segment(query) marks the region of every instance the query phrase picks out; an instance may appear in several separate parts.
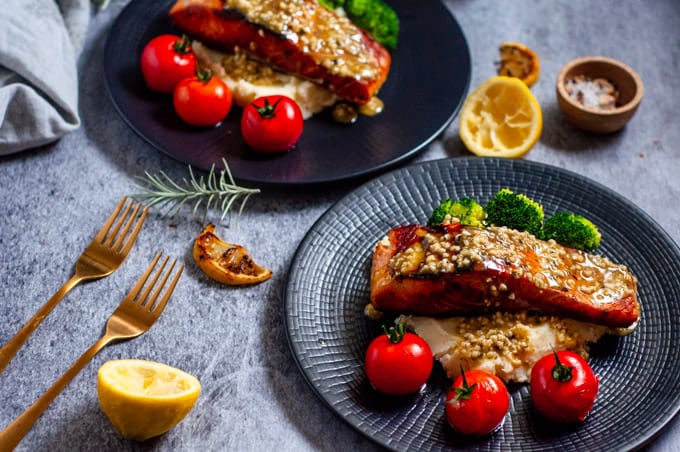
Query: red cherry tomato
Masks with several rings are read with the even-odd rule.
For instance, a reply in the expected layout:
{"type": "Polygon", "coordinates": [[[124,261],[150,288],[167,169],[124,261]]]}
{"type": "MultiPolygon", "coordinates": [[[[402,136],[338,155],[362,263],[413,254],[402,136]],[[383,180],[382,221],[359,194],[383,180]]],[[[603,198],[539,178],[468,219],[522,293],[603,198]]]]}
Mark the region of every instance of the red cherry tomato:
{"type": "Polygon", "coordinates": [[[368,379],[375,389],[388,395],[404,395],[417,392],[423,387],[430,375],[433,367],[433,356],[429,346],[421,337],[409,332],[404,332],[404,325],[400,324],[396,327],[391,327],[388,331],[384,326],[385,334],[374,339],[368,347],[365,358],[365,368],[368,379]]]}
{"type": "Polygon", "coordinates": [[[213,126],[221,122],[228,114],[232,106],[232,95],[227,85],[217,77],[213,77],[210,70],[198,71],[196,76],[184,79],[178,83],[174,91],[173,102],[177,114],[187,123],[198,126],[213,126]]]}
{"type": "Polygon", "coordinates": [[[265,152],[283,152],[288,150],[296,144],[302,134],[304,121],[300,108],[294,100],[288,97],[279,95],[259,97],[246,106],[243,112],[241,123],[241,129],[243,137],[247,144],[256,151],[265,152]]]}
{"type": "Polygon", "coordinates": [[[542,415],[556,422],[564,423],[581,422],[592,409],[598,390],[599,380],[585,360],[579,354],[564,350],[542,357],[533,367],[530,378],[530,391],[533,405],[542,415]]]}
{"type": "Polygon", "coordinates": [[[456,430],[464,434],[482,436],[492,432],[502,425],[506,414],[509,408],[509,392],[501,379],[494,375],[482,370],[472,370],[465,373],[461,367],[461,375],[456,379],[447,395],[445,411],[449,422],[456,430]]]}
{"type": "Polygon", "coordinates": [[[141,70],[147,84],[151,90],[166,93],[172,93],[177,83],[183,79],[194,75],[196,67],[196,58],[186,36],[180,37],[169,34],[165,34],[152,39],[144,48],[141,55],[141,70]]]}

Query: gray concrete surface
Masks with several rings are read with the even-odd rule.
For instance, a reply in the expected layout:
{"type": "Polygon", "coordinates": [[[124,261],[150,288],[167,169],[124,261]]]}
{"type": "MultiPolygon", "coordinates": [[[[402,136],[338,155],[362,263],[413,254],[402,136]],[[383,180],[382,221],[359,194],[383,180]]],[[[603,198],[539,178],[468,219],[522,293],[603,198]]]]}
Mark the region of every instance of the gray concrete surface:
{"type": "MultiPolygon", "coordinates": [[[[247,246],[256,260],[275,271],[272,280],[250,288],[225,288],[210,281],[192,264],[191,245],[202,226],[187,211],[171,220],[151,215],[131,256],[120,270],[105,279],[77,287],[42,325],[0,377],[0,426],[4,426],[27,407],[100,335],[106,318],[158,249],[184,260],[188,268],[161,321],[142,338],[112,346],[100,353],[51,406],[20,445],[19,450],[52,451],[93,450],[372,450],[375,446],[340,420],[317,399],[296,367],[287,342],[281,314],[287,270],[299,242],[318,217],[358,183],[351,183],[309,191],[266,188],[249,202],[237,227],[220,227],[217,232],[227,239],[247,246]],[[96,371],[103,362],[118,358],[140,358],[166,362],[198,376],[204,391],[190,417],[169,433],[145,444],[130,443],[118,437],[97,405],[96,371]]],[[[632,1],[446,0],[466,34],[472,57],[472,88],[493,74],[498,43],[508,40],[524,42],[541,56],[542,75],[533,90],[544,111],[544,135],[525,159],[564,167],[600,182],[640,206],[664,228],[676,242],[680,242],[680,162],[678,108],[680,81],[680,5],[676,0],[632,1]],[[584,134],[564,123],[555,102],[554,81],[560,67],[572,58],[596,53],[619,59],[636,69],[645,83],[645,97],[635,119],[621,132],[607,137],[584,134]]],[[[108,98],[103,80],[102,53],[111,24],[126,2],[115,2],[92,18],[79,64],[81,128],[55,144],[0,159],[0,343],[4,343],[71,274],[74,261],[121,196],[135,191],[132,186],[145,170],[183,177],[187,168],[145,144],[121,119],[108,98]]],[[[414,161],[469,155],[458,138],[457,120],[414,161]]],[[[676,418],[649,448],[655,451],[680,451],[680,421],[676,418]]]]}

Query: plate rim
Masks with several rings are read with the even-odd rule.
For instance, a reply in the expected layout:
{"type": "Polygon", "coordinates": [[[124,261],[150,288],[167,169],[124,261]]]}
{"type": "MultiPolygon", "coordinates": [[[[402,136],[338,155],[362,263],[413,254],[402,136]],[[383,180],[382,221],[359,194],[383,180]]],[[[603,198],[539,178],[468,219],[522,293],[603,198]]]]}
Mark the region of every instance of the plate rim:
{"type": "MultiPolygon", "coordinates": [[[[548,170],[566,177],[585,181],[592,186],[596,187],[608,196],[614,197],[641,216],[645,222],[651,225],[664,241],[671,245],[671,251],[676,258],[680,258],[680,246],[660,224],[643,209],[627,198],[602,183],[568,169],[550,164],[521,159],[507,159],[495,157],[460,156],[462,157],[446,157],[414,163],[392,170],[364,183],[350,191],[326,209],[310,227],[299,244],[291,260],[286,278],[282,308],[282,312],[287,340],[297,368],[312,391],[324,405],[353,429],[376,444],[397,451],[396,445],[381,441],[352,420],[343,415],[322,393],[312,380],[311,376],[303,365],[298,348],[291,331],[290,305],[293,299],[291,284],[299,269],[296,265],[305,251],[308,242],[313,240],[312,233],[323,224],[352,197],[388,179],[397,179],[400,173],[415,171],[426,167],[453,166],[457,165],[468,166],[470,162],[483,162],[498,165],[519,165],[534,170],[548,170]]],[[[636,450],[648,445],[680,414],[680,393],[675,404],[671,409],[665,411],[663,422],[646,430],[643,435],[623,445],[627,449],[636,450]]]]}

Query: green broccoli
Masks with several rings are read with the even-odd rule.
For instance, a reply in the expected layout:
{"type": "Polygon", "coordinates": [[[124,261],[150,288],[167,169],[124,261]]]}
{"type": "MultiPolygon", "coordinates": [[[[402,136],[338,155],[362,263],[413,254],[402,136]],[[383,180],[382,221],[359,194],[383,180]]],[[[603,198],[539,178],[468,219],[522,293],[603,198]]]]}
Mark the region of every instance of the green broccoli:
{"type": "Polygon", "coordinates": [[[427,224],[430,226],[441,224],[444,220],[446,216],[452,208],[453,202],[450,198],[440,202],[439,207],[435,208],[430,217],[427,224]]]}
{"type": "Polygon", "coordinates": [[[450,199],[442,201],[438,207],[433,212],[428,222],[430,226],[442,223],[447,215],[458,218],[461,224],[473,226],[482,227],[484,219],[484,211],[481,205],[473,199],[469,198],[462,198],[455,202],[450,199]]]}
{"type": "Polygon", "coordinates": [[[591,251],[596,249],[600,245],[601,235],[597,227],[589,220],[581,215],[565,212],[558,212],[546,220],[543,227],[542,236],[544,240],[552,239],[561,245],[586,251],[591,251]]]}
{"type": "Polygon", "coordinates": [[[319,0],[319,4],[320,4],[325,7],[332,10],[343,7],[345,0],[319,0]]]}
{"type": "Polygon", "coordinates": [[[497,226],[503,226],[521,231],[526,231],[536,236],[540,236],[542,229],[544,217],[544,212],[541,205],[535,201],[522,194],[516,194],[507,188],[503,188],[496,193],[490,200],[485,207],[487,223],[497,226]]]}
{"type": "Polygon", "coordinates": [[[395,11],[381,0],[346,0],[344,4],[344,9],[351,21],[357,26],[368,32],[376,41],[391,50],[395,49],[397,45],[400,23],[397,15],[395,11]]]}

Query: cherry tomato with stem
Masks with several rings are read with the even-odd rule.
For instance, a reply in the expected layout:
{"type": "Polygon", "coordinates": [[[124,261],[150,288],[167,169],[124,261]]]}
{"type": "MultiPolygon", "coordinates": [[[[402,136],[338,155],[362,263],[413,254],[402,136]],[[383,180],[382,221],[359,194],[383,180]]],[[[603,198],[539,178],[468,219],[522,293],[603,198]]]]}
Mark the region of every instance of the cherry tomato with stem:
{"type": "Polygon", "coordinates": [[[304,121],[300,108],[294,100],[286,96],[277,95],[259,97],[247,105],[244,109],[241,121],[241,129],[244,140],[252,149],[262,152],[285,152],[292,148],[298,141],[303,131],[304,121]]]}
{"type": "Polygon", "coordinates": [[[165,34],[153,38],[143,49],[140,60],[142,73],[147,86],[154,91],[165,93],[172,93],[176,85],[183,79],[194,75],[197,65],[195,55],[190,45],[189,38],[185,35],[181,37],[170,34],[165,34]]]}
{"type": "Polygon", "coordinates": [[[197,126],[214,126],[223,121],[231,109],[233,101],[232,94],[228,87],[221,79],[214,77],[209,69],[195,71],[197,75],[184,79],[178,83],[174,91],[173,100],[175,111],[186,123],[197,126]]]}
{"type": "Polygon", "coordinates": [[[405,332],[403,324],[399,324],[388,329],[383,325],[384,334],[376,338],[370,343],[365,356],[365,368],[368,379],[374,388],[383,393],[391,395],[405,395],[418,392],[426,383],[431,373],[433,366],[433,357],[430,347],[422,338],[411,332],[405,332]]]}
{"type": "Polygon", "coordinates": [[[532,370],[530,378],[530,391],[533,404],[537,411],[550,420],[560,423],[569,423],[582,422],[593,407],[598,390],[599,380],[587,362],[579,354],[566,350],[562,350],[545,356],[538,360],[532,370]]]}
{"type": "Polygon", "coordinates": [[[448,420],[452,427],[461,433],[469,435],[480,436],[486,435],[498,429],[502,424],[508,411],[510,398],[508,391],[503,381],[493,374],[480,370],[472,370],[465,372],[461,365],[461,374],[454,382],[447,395],[445,409],[448,420]]]}

